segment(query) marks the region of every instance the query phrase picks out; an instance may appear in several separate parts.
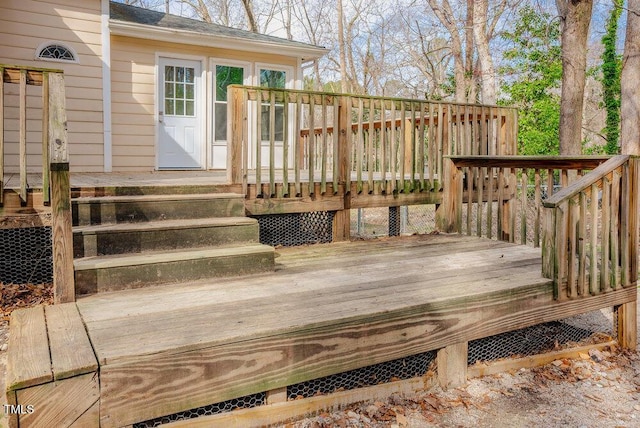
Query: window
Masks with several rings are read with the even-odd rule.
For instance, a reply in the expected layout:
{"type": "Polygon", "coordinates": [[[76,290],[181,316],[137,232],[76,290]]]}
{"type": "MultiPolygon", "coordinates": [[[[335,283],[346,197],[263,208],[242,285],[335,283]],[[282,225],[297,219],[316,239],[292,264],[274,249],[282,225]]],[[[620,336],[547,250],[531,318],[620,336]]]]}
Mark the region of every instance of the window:
{"type": "Polygon", "coordinates": [[[66,62],[78,62],[77,55],[73,49],[60,42],[46,42],[41,44],[36,51],[36,58],[39,59],[51,61],[66,62]]]}
{"type": "MultiPolygon", "coordinates": [[[[278,89],[284,89],[286,84],[286,72],[279,70],[260,69],[259,76],[260,82],[260,86],[263,87],[278,89]]],[[[283,141],[284,137],[284,106],[279,103],[274,106],[275,107],[274,114],[275,124],[274,135],[275,141],[283,141]]],[[[261,110],[262,118],[262,122],[261,137],[263,141],[269,141],[270,139],[271,124],[270,117],[271,108],[269,103],[263,103],[261,110]]]]}
{"type": "Polygon", "coordinates": [[[244,67],[221,65],[216,65],[215,84],[214,124],[215,132],[215,141],[227,141],[227,87],[232,84],[244,84],[244,67]]]}

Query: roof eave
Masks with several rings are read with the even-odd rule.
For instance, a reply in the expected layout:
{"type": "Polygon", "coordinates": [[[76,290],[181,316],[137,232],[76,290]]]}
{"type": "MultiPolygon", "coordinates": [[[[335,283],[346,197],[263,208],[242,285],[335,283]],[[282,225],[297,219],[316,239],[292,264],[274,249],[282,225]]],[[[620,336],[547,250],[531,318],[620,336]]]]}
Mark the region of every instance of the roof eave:
{"type": "Polygon", "coordinates": [[[110,30],[112,35],[132,37],[150,40],[218,48],[230,49],[298,57],[305,61],[317,59],[329,52],[327,48],[309,46],[311,47],[294,46],[258,40],[250,40],[239,37],[205,34],[187,30],[173,29],[129,22],[111,19],[109,23],[110,30]]]}

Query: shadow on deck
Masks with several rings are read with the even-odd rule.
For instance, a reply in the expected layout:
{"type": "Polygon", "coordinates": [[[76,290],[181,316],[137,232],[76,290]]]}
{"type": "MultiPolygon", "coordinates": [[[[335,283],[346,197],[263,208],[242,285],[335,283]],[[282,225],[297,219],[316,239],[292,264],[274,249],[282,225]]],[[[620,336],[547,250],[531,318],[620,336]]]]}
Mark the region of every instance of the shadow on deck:
{"type": "MultiPolygon", "coordinates": [[[[54,380],[86,378],[98,392],[100,427],[118,427],[251,394],[279,390],[293,384],[386,361],[453,346],[471,340],[636,300],[636,288],[619,289],[597,296],[561,301],[553,299],[553,281],[542,277],[541,250],[520,245],[457,235],[425,235],[419,236],[279,249],[276,272],[237,278],[96,294],[55,308],[78,309],[98,364],[84,364],[87,368],[56,375],[59,346],[50,342],[54,380]]],[[[8,384],[16,389],[18,397],[33,389],[42,387],[12,379],[8,384]]],[[[46,311],[48,329],[56,328],[46,311]]]]}

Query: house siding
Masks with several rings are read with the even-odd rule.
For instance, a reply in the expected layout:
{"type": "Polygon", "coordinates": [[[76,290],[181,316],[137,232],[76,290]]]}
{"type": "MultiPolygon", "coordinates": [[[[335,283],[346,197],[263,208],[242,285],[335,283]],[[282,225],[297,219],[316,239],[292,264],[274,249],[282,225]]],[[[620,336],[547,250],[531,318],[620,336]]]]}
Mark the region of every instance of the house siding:
{"type": "MultiPolygon", "coordinates": [[[[103,128],[101,36],[101,0],[65,0],[47,1],[25,0],[3,0],[0,4],[0,63],[15,65],[62,69],[65,75],[70,163],[71,171],[103,171],[103,128]],[[74,49],[78,56],[79,63],[70,63],[36,60],[35,53],[39,45],[47,41],[60,41],[74,49]]],[[[6,151],[5,161],[9,173],[18,169],[18,85],[6,85],[7,118],[5,124],[6,151]]],[[[29,87],[28,95],[29,116],[28,121],[28,170],[38,171],[41,164],[41,114],[37,108],[41,101],[41,88],[29,87]]]]}
{"type": "MultiPolygon", "coordinates": [[[[156,168],[156,121],[155,117],[156,99],[156,62],[158,53],[168,57],[172,55],[180,56],[191,56],[204,59],[204,69],[208,74],[209,58],[226,59],[254,63],[262,63],[287,66],[297,68],[297,58],[239,51],[160,42],[120,36],[112,36],[111,41],[112,126],[113,156],[113,171],[152,170],[156,168]]],[[[205,108],[207,117],[212,114],[205,108]]],[[[208,97],[212,88],[207,88],[208,97]]],[[[206,145],[211,145],[207,138],[206,145]]]]}

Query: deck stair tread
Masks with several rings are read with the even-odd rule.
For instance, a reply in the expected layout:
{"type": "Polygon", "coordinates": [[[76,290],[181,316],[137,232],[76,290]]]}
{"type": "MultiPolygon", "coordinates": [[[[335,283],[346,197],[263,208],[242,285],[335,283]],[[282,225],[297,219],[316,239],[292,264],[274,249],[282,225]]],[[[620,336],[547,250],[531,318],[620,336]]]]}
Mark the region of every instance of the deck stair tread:
{"type": "MultiPolygon", "coordinates": [[[[462,241],[457,244],[450,244],[446,253],[426,255],[412,246],[396,250],[393,255],[383,250],[379,257],[369,252],[365,264],[341,266],[335,257],[317,257],[312,268],[313,272],[283,268],[270,275],[256,275],[212,281],[205,280],[182,284],[178,287],[164,286],[93,295],[79,300],[78,304],[96,346],[96,351],[103,364],[141,358],[153,358],[161,353],[170,353],[249,340],[253,337],[274,336],[296,330],[321,329],[323,324],[351,324],[360,319],[382,314],[388,318],[393,310],[402,313],[417,311],[419,307],[471,295],[483,295],[512,290],[515,283],[538,286],[550,283],[540,275],[539,250],[490,241],[480,244],[476,241],[473,250],[468,247],[469,242],[462,241]],[[383,265],[392,262],[395,269],[382,269],[383,265]],[[116,338],[110,333],[115,329],[123,333],[116,338]],[[162,324],[164,329],[151,328],[162,324]]],[[[358,257],[358,251],[352,251],[353,257],[358,257]]]]}
{"type": "Polygon", "coordinates": [[[212,227],[225,227],[243,225],[252,225],[257,224],[257,220],[246,217],[215,217],[211,218],[187,219],[156,220],[158,221],[107,224],[94,225],[86,226],[77,226],[72,229],[75,234],[123,233],[138,231],[166,230],[173,229],[194,229],[212,227]]]}
{"type": "Polygon", "coordinates": [[[192,248],[158,251],[151,251],[143,253],[121,254],[107,255],[79,258],[74,260],[74,266],[76,271],[104,268],[143,265],[159,263],[166,263],[217,257],[229,257],[237,255],[262,254],[273,254],[274,250],[273,247],[257,243],[253,244],[231,245],[197,248],[192,248]]]}

